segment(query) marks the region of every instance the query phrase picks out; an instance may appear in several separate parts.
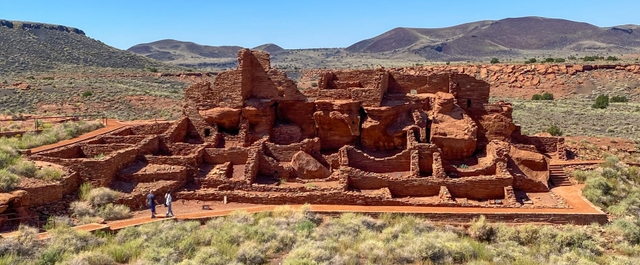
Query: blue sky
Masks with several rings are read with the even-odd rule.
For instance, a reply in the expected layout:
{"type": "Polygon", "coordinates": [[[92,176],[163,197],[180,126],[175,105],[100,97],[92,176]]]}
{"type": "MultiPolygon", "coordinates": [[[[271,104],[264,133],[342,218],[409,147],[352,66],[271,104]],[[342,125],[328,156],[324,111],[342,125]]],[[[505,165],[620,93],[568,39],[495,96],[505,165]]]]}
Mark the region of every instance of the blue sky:
{"type": "Polygon", "coordinates": [[[266,43],[274,43],[286,48],[343,47],[364,39],[370,38],[396,27],[412,27],[431,28],[444,27],[481,20],[496,20],[509,17],[536,16],[574,20],[604,27],[626,24],[640,24],[640,0],[618,1],[585,0],[581,1],[562,0],[504,1],[457,0],[423,1],[355,1],[341,0],[307,1],[303,0],[291,1],[245,1],[229,0],[225,1],[111,0],[31,0],[27,1],[9,0],[0,0],[0,19],[40,22],[65,25],[82,29],[88,36],[120,49],[126,49],[136,44],[169,38],[209,45],[236,45],[246,47],[253,47],[266,43]]]}

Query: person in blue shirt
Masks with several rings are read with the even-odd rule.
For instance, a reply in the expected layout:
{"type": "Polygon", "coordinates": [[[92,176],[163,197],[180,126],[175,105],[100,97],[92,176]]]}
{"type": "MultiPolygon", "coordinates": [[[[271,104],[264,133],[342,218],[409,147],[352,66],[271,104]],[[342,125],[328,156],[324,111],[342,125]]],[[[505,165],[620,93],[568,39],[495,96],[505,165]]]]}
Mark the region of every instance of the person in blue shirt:
{"type": "Polygon", "coordinates": [[[151,211],[151,218],[155,218],[156,217],[156,213],[155,209],[156,205],[155,195],[153,194],[151,190],[150,189],[146,197],[146,202],[151,211]]]}

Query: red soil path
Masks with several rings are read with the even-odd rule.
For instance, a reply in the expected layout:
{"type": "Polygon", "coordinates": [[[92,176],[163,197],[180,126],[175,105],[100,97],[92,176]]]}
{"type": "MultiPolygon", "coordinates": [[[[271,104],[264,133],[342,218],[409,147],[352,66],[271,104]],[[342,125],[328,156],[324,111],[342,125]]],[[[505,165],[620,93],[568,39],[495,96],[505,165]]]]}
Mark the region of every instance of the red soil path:
{"type": "Polygon", "coordinates": [[[137,125],[155,122],[160,122],[158,121],[148,121],[144,120],[134,121],[121,121],[114,119],[108,119],[106,126],[100,129],[90,132],[81,135],[75,138],[58,142],[53,144],[42,146],[31,149],[29,151],[33,154],[73,144],[93,138],[101,135],[106,134],[129,125],[137,125]]]}

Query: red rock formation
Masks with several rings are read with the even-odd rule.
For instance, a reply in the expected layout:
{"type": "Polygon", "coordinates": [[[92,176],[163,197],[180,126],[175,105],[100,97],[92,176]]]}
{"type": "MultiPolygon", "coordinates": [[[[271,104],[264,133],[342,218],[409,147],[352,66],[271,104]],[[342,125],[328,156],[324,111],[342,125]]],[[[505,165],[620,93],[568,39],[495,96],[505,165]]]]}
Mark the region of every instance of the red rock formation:
{"type": "Polygon", "coordinates": [[[293,155],[291,161],[291,165],[297,177],[303,179],[323,179],[329,177],[330,173],[328,169],[310,155],[302,151],[300,151],[293,155]]]}

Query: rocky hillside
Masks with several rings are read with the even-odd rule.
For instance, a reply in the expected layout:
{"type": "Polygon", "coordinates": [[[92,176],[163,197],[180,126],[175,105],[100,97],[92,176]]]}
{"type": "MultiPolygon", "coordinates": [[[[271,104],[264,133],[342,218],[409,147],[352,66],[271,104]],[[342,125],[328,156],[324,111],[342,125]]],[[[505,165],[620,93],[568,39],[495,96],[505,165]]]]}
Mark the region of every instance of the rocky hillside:
{"type": "MultiPolygon", "coordinates": [[[[360,41],[346,48],[296,49],[285,49],[273,44],[267,44],[255,47],[272,53],[272,64],[281,69],[320,68],[363,68],[381,65],[393,67],[417,64],[423,64],[427,61],[464,61],[487,62],[493,57],[499,58],[503,61],[522,61],[524,57],[539,57],[565,58],[569,56],[585,56],[598,55],[606,57],[611,55],[634,54],[640,53],[640,25],[624,25],[604,28],[581,22],[537,17],[523,17],[521,18],[510,18],[494,21],[480,21],[444,28],[409,28],[399,27],[372,38],[360,41]]],[[[218,68],[228,68],[235,67],[235,53],[240,47],[232,46],[214,47],[170,40],[165,40],[154,43],[137,45],[128,50],[170,63],[188,66],[218,68]]]]}
{"type": "MultiPolygon", "coordinates": [[[[230,68],[235,67],[238,50],[244,48],[239,46],[215,46],[201,45],[191,42],[187,42],[170,39],[167,39],[158,41],[135,45],[127,50],[154,59],[182,66],[191,67],[230,68]]],[[[285,50],[277,45],[269,43],[255,47],[253,49],[264,50],[273,54],[285,50]]]]}
{"type": "Polygon", "coordinates": [[[44,71],[68,67],[84,66],[118,68],[131,68],[142,69],[146,67],[161,67],[162,63],[125,51],[111,47],[99,41],[87,37],[82,30],[64,26],[39,23],[0,20],[0,68],[0,75],[39,71],[44,71]]]}
{"type": "Polygon", "coordinates": [[[465,24],[448,28],[434,29],[410,28],[397,28],[370,39],[364,40],[346,48],[349,52],[367,52],[371,53],[386,52],[397,50],[422,53],[429,51],[434,51],[446,56],[457,56],[474,57],[508,55],[515,55],[528,51],[547,51],[551,53],[559,51],[581,52],[585,51],[600,52],[626,52],[640,48],[640,33],[636,30],[639,26],[631,25],[603,28],[586,23],[559,19],[553,19],[537,17],[523,17],[521,18],[509,18],[496,21],[484,21],[465,24]]]}

